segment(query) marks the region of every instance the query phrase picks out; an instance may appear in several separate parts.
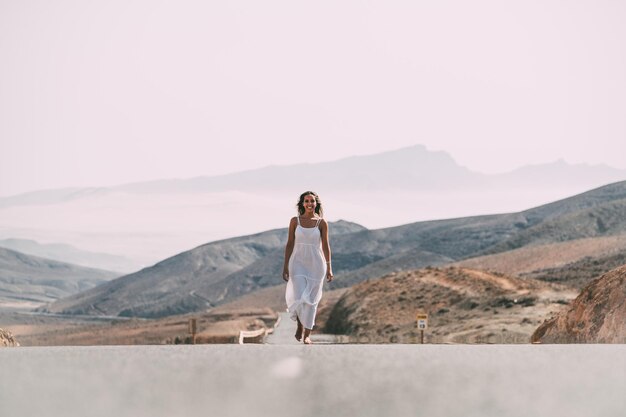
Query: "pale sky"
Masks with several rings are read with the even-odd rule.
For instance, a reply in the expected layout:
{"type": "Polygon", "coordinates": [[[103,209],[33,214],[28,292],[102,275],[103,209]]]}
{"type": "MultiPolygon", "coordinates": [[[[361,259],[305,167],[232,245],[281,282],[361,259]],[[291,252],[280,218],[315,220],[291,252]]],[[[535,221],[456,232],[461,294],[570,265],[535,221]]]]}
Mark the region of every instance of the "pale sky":
{"type": "Polygon", "coordinates": [[[626,2],[601,0],[579,1],[313,1],[163,1],[151,0],[63,1],[0,0],[0,196],[42,189],[75,186],[104,186],[136,181],[221,174],[270,165],[333,160],[353,155],[376,153],[417,144],[449,152],[458,163],[479,172],[504,172],[526,164],[550,162],[563,157],[569,163],[605,164],[626,169],[626,2]]]}

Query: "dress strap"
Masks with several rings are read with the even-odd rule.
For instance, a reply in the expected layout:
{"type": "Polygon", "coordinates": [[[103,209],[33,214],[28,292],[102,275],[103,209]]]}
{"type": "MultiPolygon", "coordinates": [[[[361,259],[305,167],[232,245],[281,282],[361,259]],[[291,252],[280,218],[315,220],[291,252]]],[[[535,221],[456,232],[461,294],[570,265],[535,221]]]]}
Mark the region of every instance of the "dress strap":
{"type": "Polygon", "coordinates": [[[300,217],[298,214],[297,219],[297,223],[300,227],[301,226],[300,221],[300,217]]]}
{"type": "Polygon", "coordinates": [[[315,227],[319,227],[318,226],[321,220],[321,218],[318,218],[317,222],[316,223],[315,227]]]}

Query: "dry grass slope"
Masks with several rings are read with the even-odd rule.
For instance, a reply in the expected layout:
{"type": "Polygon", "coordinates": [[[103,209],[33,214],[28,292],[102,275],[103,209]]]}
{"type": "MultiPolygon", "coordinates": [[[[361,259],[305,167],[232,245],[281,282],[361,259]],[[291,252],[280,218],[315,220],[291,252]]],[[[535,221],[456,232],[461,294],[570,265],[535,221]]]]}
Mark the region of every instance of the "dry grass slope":
{"type": "Polygon", "coordinates": [[[429,268],[390,274],[380,279],[360,283],[347,290],[335,305],[325,326],[326,332],[349,335],[354,342],[382,343],[414,343],[418,337],[415,320],[416,312],[421,311],[429,314],[429,328],[426,338],[429,343],[528,343],[533,330],[550,314],[560,311],[577,293],[573,290],[562,286],[529,279],[521,279],[465,268],[449,267],[445,268],[429,268]]]}
{"type": "Polygon", "coordinates": [[[8,331],[1,329],[0,330],[0,347],[15,347],[20,346],[20,345],[14,337],[12,333],[8,331]]]}
{"type": "Polygon", "coordinates": [[[455,263],[456,266],[501,273],[508,275],[560,283],[580,289],[603,273],[626,263],[626,233],[621,235],[579,239],[565,242],[529,246],[501,253],[472,258],[455,263]]]}
{"type": "Polygon", "coordinates": [[[190,335],[188,331],[189,318],[197,318],[197,343],[236,343],[241,330],[267,329],[272,327],[277,319],[277,314],[269,308],[247,308],[243,310],[231,309],[224,311],[217,309],[209,311],[158,319],[132,319],[110,321],[81,318],[72,316],[64,317],[35,316],[25,317],[14,314],[4,314],[0,318],[19,339],[23,346],[124,345],[133,345],[190,343],[190,335]]]}

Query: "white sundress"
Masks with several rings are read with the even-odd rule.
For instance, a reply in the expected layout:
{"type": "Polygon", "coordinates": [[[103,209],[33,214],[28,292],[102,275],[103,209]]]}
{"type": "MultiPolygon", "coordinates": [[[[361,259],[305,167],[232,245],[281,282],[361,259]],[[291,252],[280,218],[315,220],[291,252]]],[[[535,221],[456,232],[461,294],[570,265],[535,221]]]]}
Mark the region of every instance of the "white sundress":
{"type": "Polygon", "coordinates": [[[319,227],[320,218],[313,228],[305,228],[301,226],[299,216],[297,220],[298,224],[295,231],[295,240],[294,249],[288,262],[289,278],[287,283],[285,297],[290,317],[295,321],[297,317],[306,329],[313,329],[318,304],[322,296],[322,290],[324,279],[326,275],[326,264],[321,245],[321,234],[319,227]]]}

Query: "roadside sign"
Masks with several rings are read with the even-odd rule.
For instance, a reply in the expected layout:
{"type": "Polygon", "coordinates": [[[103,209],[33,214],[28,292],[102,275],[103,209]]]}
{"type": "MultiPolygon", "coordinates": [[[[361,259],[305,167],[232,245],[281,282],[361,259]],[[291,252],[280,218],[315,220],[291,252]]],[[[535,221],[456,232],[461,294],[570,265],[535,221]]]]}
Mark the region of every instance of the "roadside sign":
{"type": "Polygon", "coordinates": [[[416,317],[417,323],[417,328],[420,330],[426,330],[428,327],[428,314],[418,313],[416,317]]]}

